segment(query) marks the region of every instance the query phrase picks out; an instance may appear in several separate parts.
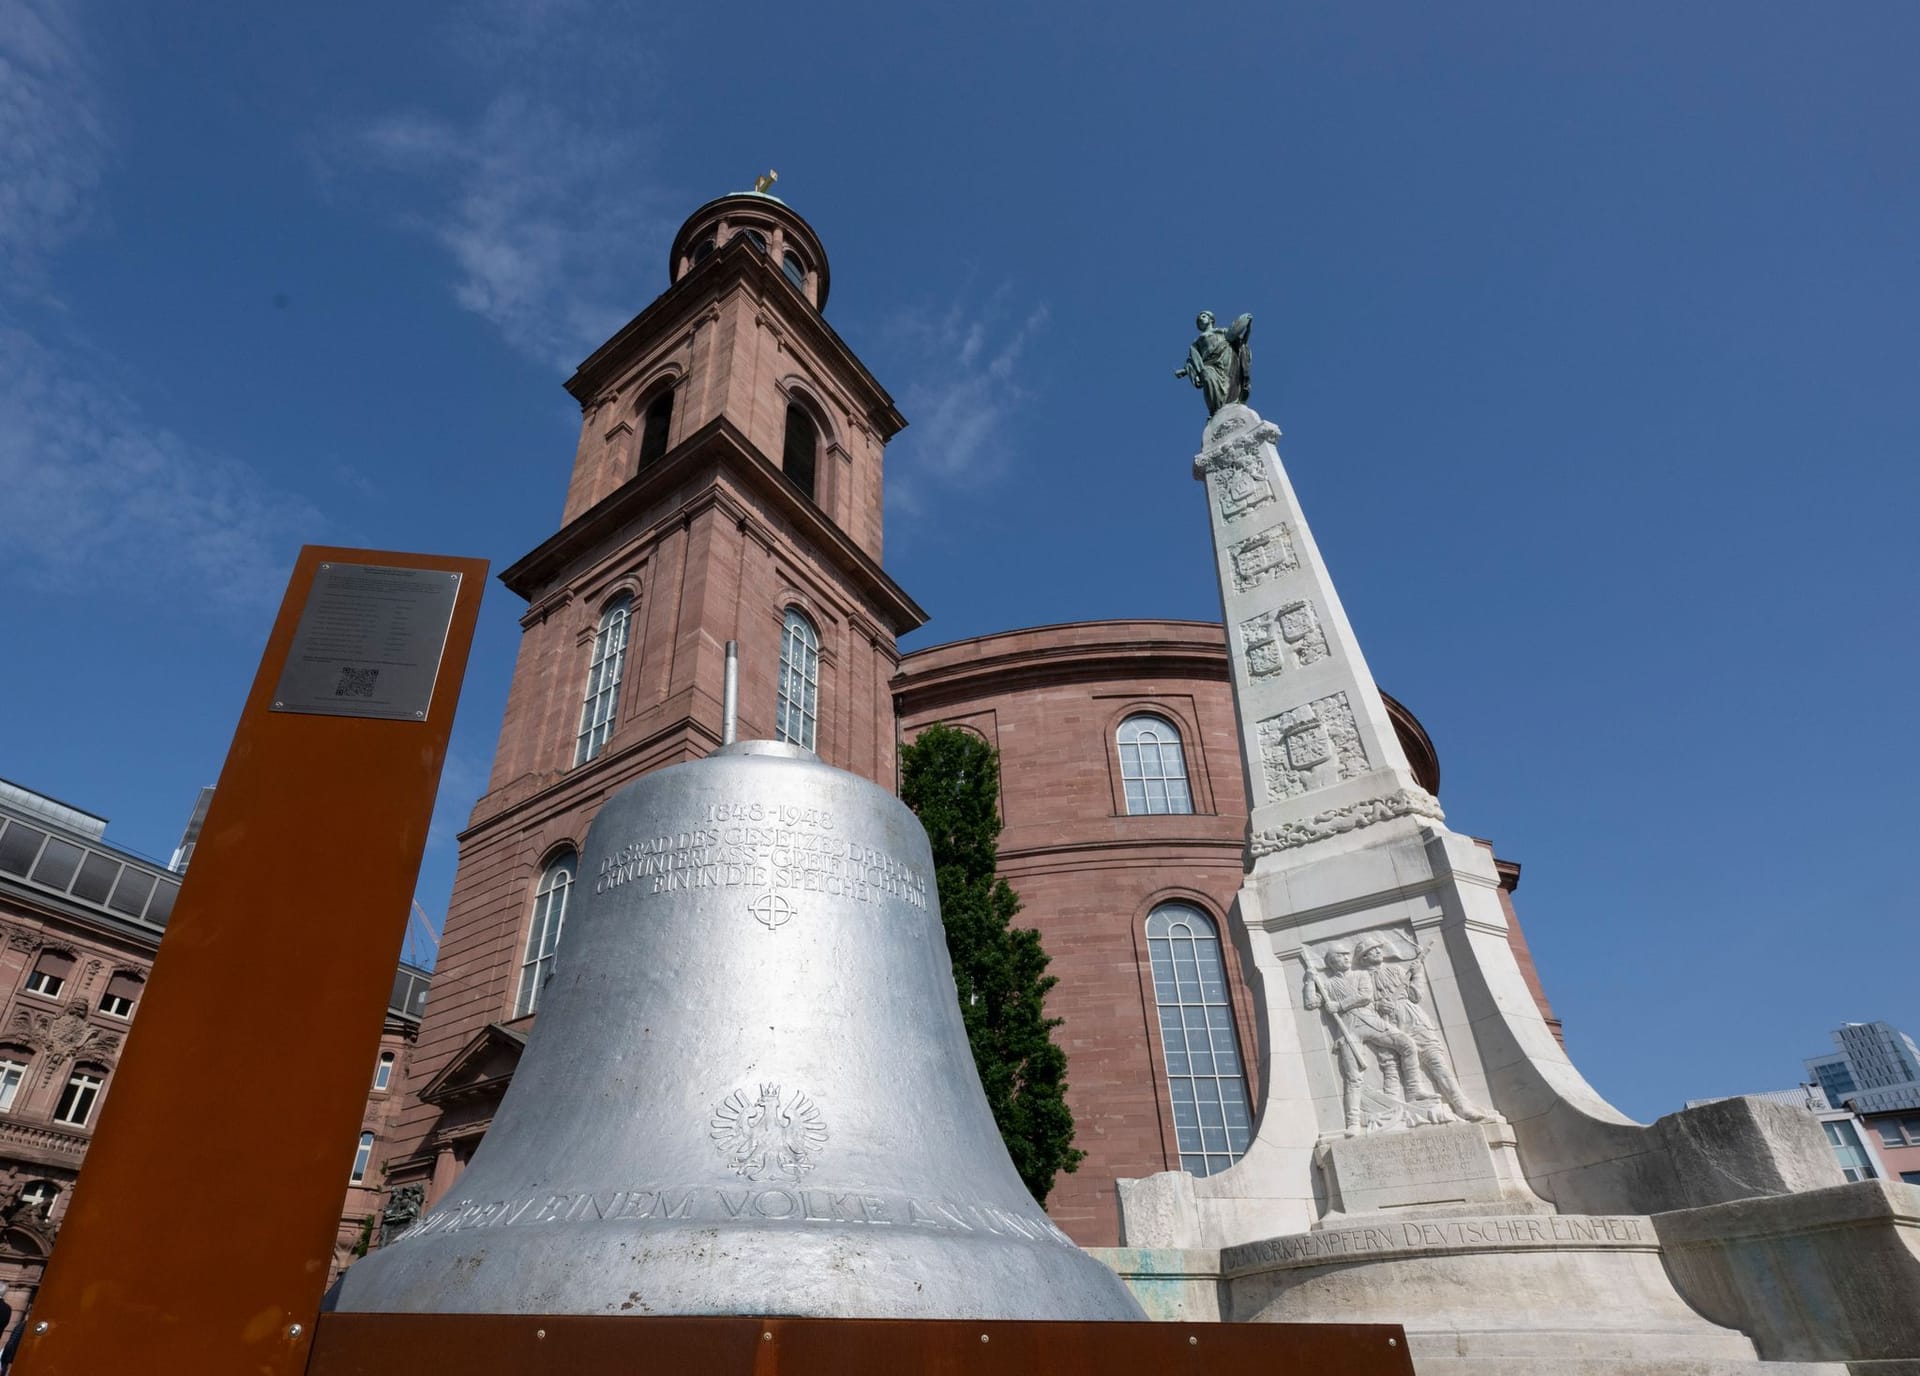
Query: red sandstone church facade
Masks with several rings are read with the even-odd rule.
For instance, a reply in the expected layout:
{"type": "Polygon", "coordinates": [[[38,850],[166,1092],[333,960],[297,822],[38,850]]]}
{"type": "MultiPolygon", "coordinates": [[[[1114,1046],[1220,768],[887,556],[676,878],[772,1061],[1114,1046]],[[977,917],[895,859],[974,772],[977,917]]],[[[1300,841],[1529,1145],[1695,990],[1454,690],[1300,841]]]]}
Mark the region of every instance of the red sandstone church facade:
{"type": "MultiPolygon", "coordinates": [[[[1093,622],[1009,632],[900,655],[895,642],[927,617],[882,568],[882,449],[905,422],[884,390],[823,318],[830,281],[825,250],[808,224],[776,198],[743,192],[700,207],[673,242],[670,289],[584,362],[567,385],[583,409],[583,428],[558,532],[501,576],[528,608],[492,776],[468,821],[428,1007],[399,1105],[374,1155],[390,1189],[389,1228],[453,1189],[509,1083],[577,894],[578,856],[598,806],[642,772],[702,756],[720,743],[724,642],[740,642],[740,735],[797,740],[832,764],[894,787],[898,744],[936,720],[976,730],[1002,753],[1002,868],[1049,951],[1083,1164],[1048,1199],[1049,1214],[1085,1246],[1118,1241],[1114,1180],[1176,1168],[1216,1170],[1243,1148],[1258,1087],[1253,1009],[1226,916],[1240,883],[1248,818],[1221,625],[1158,621],[1093,622]]],[[[1395,723],[1424,786],[1438,791],[1438,759],[1413,716],[1392,703],[1395,723]]],[[[1532,977],[1517,921],[1510,937],[1532,977]]]]}

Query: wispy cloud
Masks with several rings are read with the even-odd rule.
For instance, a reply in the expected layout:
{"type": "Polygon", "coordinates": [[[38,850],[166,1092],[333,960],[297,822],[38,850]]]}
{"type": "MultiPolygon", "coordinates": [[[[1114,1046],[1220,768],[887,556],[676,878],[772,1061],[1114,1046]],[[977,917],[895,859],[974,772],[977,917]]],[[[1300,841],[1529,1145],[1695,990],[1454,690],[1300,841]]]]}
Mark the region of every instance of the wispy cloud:
{"type": "Polygon", "coordinates": [[[1022,356],[1049,321],[1045,303],[1020,311],[1010,305],[1011,287],[1004,284],[983,303],[958,302],[943,314],[902,317],[888,329],[897,350],[892,366],[904,364],[910,378],[899,399],[912,424],[890,447],[888,501],[898,514],[919,515],[942,491],[972,491],[987,487],[1005,471],[1010,455],[1006,432],[1009,422],[1032,395],[1021,379],[1022,356]]]}
{"type": "Polygon", "coordinates": [[[0,321],[0,520],[0,564],[32,584],[115,588],[129,595],[176,596],[179,582],[190,578],[196,597],[238,611],[276,602],[298,541],[319,529],[320,517],[304,500],[277,490],[246,465],[197,452],[185,440],[153,426],[140,410],[109,388],[93,384],[69,356],[50,351],[23,330],[0,321]]]}
{"type": "Polygon", "coordinates": [[[509,342],[545,364],[569,367],[633,313],[644,293],[641,277],[663,254],[645,252],[652,241],[664,247],[668,231],[652,197],[632,176],[639,157],[636,138],[585,123],[544,100],[513,91],[494,98],[476,120],[466,123],[419,112],[383,117],[362,130],[355,144],[371,170],[407,180],[400,197],[402,222],[431,236],[451,256],[453,299],[497,327],[509,342]]]}
{"type": "Polygon", "coordinates": [[[119,596],[177,596],[177,584],[190,578],[199,598],[231,609],[270,604],[278,595],[298,532],[312,530],[316,516],[304,502],[275,490],[244,465],[197,453],[189,443],[157,426],[107,380],[113,364],[71,344],[52,345],[30,321],[62,321],[51,276],[55,251],[96,215],[96,192],[113,157],[95,63],[71,12],[53,0],[15,0],[0,6],[0,259],[6,266],[0,289],[0,571],[29,585],[116,591],[119,596]]]}
{"type": "Polygon", "coordinates": [[[8,288],[16,295],[40,292],[49,254],[86,223],[109,155],[92,66],[84,43],[66,8],[55,0],[10,0],[0,7],[0,258],[8,288]]]}

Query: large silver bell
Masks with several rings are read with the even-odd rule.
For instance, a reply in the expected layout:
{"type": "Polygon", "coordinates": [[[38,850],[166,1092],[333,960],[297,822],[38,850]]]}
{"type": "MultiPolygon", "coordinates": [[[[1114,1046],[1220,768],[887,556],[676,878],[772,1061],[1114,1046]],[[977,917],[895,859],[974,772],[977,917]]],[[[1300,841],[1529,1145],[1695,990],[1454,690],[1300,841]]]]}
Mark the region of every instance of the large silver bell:
{"type": "Polygon", "coordinates": [[[789,745],[747,741],[635,781],[603,806],[587,838],[558,963],[513,1081],[474,1160],[449,1195],[398,1239],[355,1264],[341,1283],[334,1307],[350,1311],[1120,1319],[1144,1317],[1118,1278],[1061,1234],[1026,1192],[999,1137],[968,1050],[943,937],[927,836],[910,810],[880,788],[789,745]]]}

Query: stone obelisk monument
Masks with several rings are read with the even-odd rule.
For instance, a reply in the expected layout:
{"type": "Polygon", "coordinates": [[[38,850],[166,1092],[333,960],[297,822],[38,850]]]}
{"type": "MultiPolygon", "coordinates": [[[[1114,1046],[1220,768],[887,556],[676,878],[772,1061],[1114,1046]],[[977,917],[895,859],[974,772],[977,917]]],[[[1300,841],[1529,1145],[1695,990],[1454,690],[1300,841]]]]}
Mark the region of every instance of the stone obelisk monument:
{"type": "Polygon", "coordinates": [[[1124,1246],[1110,1257],[1158,1312],[1239,1320],[1404,1322],[1422,1373],[1542,1370],[1624,1373],[1788,1370],[1759,1361],[1735,1263],[1719,1253],[1714,1208],[1763,1208],[1842,1181],[1812,1118],[1782,1104],[1729,1100],[1640,1125],[1613,1108],[1580,1075],[1546,1023],[1514,956],[1492,853],[1449,827],[1438,801],[1417,783],[1276,448],[1281,431],[1250,408],[1250,316],[1221,331],[1206,313],[1181,375],[1204,393],[1210,413],[1193,471],[1206,487],[1251,814],[1247,872],[1232,927],[1260,996],[1262,1111],[1250,1149],[1232,1168],[1202,1179],[1178,1171],[1120,1184],[1124,1246]],[[1662,1240],[1685,1218],[1697,1246],[1684,1266],[1662,1240]]]}

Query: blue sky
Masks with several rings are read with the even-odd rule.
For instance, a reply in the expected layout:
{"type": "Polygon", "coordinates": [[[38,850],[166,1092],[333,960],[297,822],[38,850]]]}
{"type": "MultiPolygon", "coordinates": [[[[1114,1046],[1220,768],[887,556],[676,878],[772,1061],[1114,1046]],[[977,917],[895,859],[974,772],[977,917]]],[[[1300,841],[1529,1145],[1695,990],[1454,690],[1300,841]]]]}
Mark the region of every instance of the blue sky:
{"type": "MultiPolygon", "coordinates": [[[[1202,493],[1188,473],[1204,410],[1174,378],[1197,309],[1256,314],[1256,405],[1287,432],[1281,448],[1378,679],[1419,714],[1440,748],[1449,818],[1526,866],[1518,906],[1579,1065],[1624,1110],[1649,1118],[1691,1097],[1785,1085],[1840,1020],[1886,1018],[1918,1032],[1913,854],[1916,343],[1920,11],[1907,4],[1330,5],[590,6],[568,3],[272,7],[0,0],[0,773],[109,816],[120,844],[163,856],[221,760],[296,546],[305,541],[481,554],[502,568],[556,525],[579,417],[560,385],[574,363],[664,287],[667,242],[686,212],[771,166],[833,255],[832,319],[913,422],[889,450],[888,568],[935,618],[908,646],[1023,625],[1106,616],[1218,617],[1202,493]]],[[[485,777],[513,659],[516,599],[489,591],[419,897],[444,912],[458,827],[485,777]]]]}

